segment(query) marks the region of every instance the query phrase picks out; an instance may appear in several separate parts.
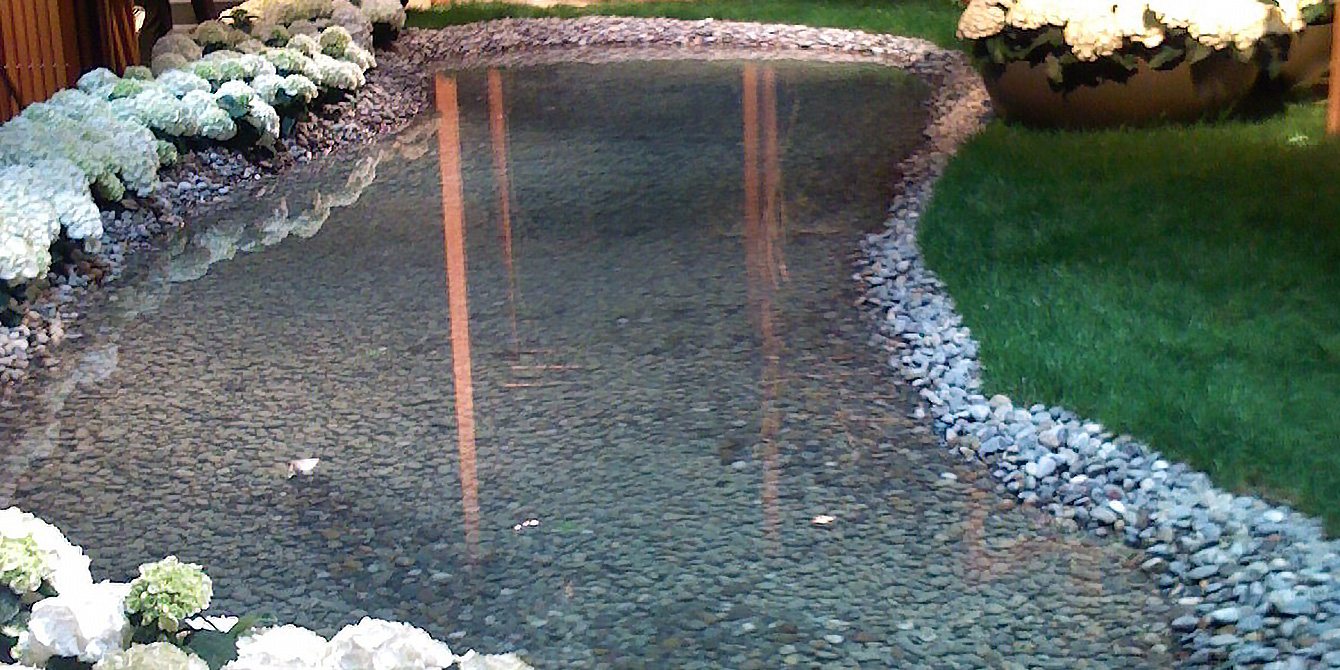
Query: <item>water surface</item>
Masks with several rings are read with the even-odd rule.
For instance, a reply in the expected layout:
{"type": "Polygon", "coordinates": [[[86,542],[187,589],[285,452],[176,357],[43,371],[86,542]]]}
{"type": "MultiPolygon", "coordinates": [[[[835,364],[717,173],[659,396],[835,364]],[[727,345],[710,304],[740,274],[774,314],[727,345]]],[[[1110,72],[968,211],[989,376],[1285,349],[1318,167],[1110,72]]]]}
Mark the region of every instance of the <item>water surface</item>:
{"type": "Polygon", "coordinates": [[[86,336],[44,386],[2,408],[8,444],[0,495],[56,523],[91,554],[98,577],[129,580],[138,564],[171,553],[204,565],[215,580],[217,610],[267,612],[328,633],[364,615],[409,620],[456,647],[520,652],[540,668],[1167,668],[1166,607],[1153,586],[1126,566],[1126,550],[1057,531],[974,483],[977,466],[956,463],[911,416],[911,396],[892,381],[856,312],[852,257],[861,233],[877,229],[897,178],[893,168],[919,138],[925,87],[902,72],[872,65],[781,62],[642,62],[450,73],[437,81],[440,114],[385,142],[294,173],[178,238],[142,264],[84,320],[86,336]],[[312,476],[286,478],[287,462],[320,456],[312,476]]]}

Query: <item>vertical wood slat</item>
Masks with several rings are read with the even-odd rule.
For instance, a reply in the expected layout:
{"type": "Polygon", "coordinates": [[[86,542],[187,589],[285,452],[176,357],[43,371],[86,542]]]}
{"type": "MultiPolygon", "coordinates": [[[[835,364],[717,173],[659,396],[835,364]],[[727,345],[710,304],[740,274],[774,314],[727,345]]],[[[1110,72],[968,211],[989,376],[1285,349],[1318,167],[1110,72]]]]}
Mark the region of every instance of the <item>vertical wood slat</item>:
{"type": "Polygon", "coordinates": [[[0,0],[0,113],[0,122],[13,117],[29,104],[46,99],[59,90],[73,84],[81,69],[78,37],[75,28],[77,6],[73,0],[0,0]]]}
{"type": "Polygon", "coordinates": [[[0,123],[16,115],[28,105],[46,99],[59,90],[73,85],[82,71],[101,66],[120,72],[139,61],[138,46],[131,0],[0,0],[0,123]]]}
{"type": "Polygon", "coordinates": [[[15,14],[13,18],[17,27],[16,34],[18,52],[22,55],[16,64],[15,73],[15,78],[20,88],[24,106],[37,100],[40,90],[34,84],[32,77],[33,63],[41,59],[42,55],[35,52],[29,43],[29,36],[35,27],[28,19],[32,3],[27,0],[19,0],[14,7],[15,14]]]}
{"type": "Polygon", "coordinates": [[[0,121],[6,120],[16,114],[21,104],[21,93],[17,87],[17,82],[10,64],[18,62],[14,24],[10,17],[13,16],[12,6],[17,0],[0,0],[0,5],[4,10],[0,15],[0,121]]]}

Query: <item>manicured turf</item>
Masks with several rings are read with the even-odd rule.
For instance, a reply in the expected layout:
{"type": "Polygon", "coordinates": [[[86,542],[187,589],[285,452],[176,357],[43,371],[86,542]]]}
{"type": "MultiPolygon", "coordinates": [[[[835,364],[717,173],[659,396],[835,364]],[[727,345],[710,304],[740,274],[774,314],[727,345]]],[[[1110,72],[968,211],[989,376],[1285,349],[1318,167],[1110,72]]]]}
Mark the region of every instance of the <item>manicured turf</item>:
{"type": "MultiPolygon", "coordinates": [[[[1204,470],[1221,486],[1282,501],[1323,518],[1332,534],[1340,533],[1340,143],[1321,140],[1322,108],[1301,103],[1262,122],[1235,121],[1151,130],[1086,133],[1045,132],[995,124],[960,150],[923,221],[922,243],[930,267],[942,275],[981,345],[988,393],[1006,393],[1020,402],[1063,405],[1204,470]]],[[[572,16],[591,13],[745,20],[844,27],[919,36],[951,48],[958,10],[953,0],[706,0],[607,5],[594,9],[538,10],[499,4],[460,4],[447,11],[414,14],[412,25],[447,25],[507,16],[572,16]]]]}
{"type": "Polygon", "coordinates": [[[575,16],[595,14],[699,19],[706,18],[861,29],[867,31],[920,36],[950,48],[957,44],[954,34],[960,9],[953,0],[697,0],[693,1],[660,1],[637,3],[610,3],[585,8],[557,7],[549,9],[495,2],[459,2],[445,9],[411,13],[408,25],[420,27],[438,27],[506,17],[575,16]]]}
{"type": "Polygon", "coordinates": [[[939,185],[920,238],[930,267],[940,273],[981,345],[987,387],[1022,401],[1060,404],[1142,440],[1209,473],[1220,486],[1283,500],[1324,518],[1333,533],[1340,525],[1340,144],[1321,141],[1322,108],[1304,104],[1264,123],[1236,122],[1156,130],[1066,133],[1032,131],[996,124],[964,147],[939,185]]]}

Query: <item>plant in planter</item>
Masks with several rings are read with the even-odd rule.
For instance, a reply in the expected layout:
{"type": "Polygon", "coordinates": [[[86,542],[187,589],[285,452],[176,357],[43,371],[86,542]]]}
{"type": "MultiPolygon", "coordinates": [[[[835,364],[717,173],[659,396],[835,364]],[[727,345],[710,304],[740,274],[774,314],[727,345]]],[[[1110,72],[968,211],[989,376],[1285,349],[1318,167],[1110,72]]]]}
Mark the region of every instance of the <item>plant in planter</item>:
{"type": "Polygon", "coordinates": [[[1194,119],[1223,109],[1240,99],[1252,87],[1259,66],[1286,43],[1293,22],[1311,0],[1279,0],[1280,5],[1254,0],[1217,0],[1213,3],[1184,0],[971,0],[960,19],[958,35],[969,42],[998,108],[1008,117],[1046,125],[1093,126],[1146,123],[1166,119],[1194,119]]]}
{"type": "Polygon", "coordinates": [[[1333,7],[1329,0],[1275,0],[1291,32],[1288,51],[1272,67],[1270,73],[1275,83],[1285,89],[1298,86],[1308,86],[1319,82],[1328,67],[1332,39],[1333,7]]]}

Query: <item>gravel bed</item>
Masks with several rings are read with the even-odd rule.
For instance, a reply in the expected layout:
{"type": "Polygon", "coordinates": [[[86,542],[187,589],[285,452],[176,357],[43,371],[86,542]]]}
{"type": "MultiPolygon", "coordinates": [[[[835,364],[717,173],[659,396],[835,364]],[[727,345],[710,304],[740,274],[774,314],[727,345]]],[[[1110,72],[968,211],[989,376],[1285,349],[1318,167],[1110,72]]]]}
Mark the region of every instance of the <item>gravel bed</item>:
{"type": "Polygon", "coordinates": [[[605,58],[622,48],[664,49],[678,56],[767,48],[775,56],[797,51],[881,62],[911,70],[937,87],[930,103],[933,117],[920,152],[902,164],[904,194],[893,206],[887,232],[865,239],[861,278],[869,287],[863,301],[890,353],[889,364],[917,390],[941,438],[958,454],[981,461],[1002,489],[1072,525],[1122,540],[1145,551],[1139,567],[1151,573],[1185,612],[1170,623],[1189,651],[1189,667],[1340,668],[1340,588],[1334,583],[1340,556],[1314,519],[1257,500],[1216,490],[1204,475],[1161,458],[1157,452],[1059,408],[1015,406],[1009,398],[983,396],[976,346],[940,282],[924,266],[915,241],[917,218],[955,146],[980,127],[987,115],[986,93],[964,57],[921,40],[837,30],[706,21],[590,18],[573,20],[507,20],[435,31],[405,31],[391,52],[382,52],[366,87],[346,102],[326,108],[272,159],[221,150],[197,152],[165,176],[166,187],[153,197],[108,217],[108,240],[102,251],[54,284],[21,325],[0,336],[0,376],[6,384],[22,379],[30,363],[53,364],[47,348],[61,340],[88,286],[115,275],[126,253],[145,244],[145,239],[246,191],[248,179],[263,184],[265,175],[346,144],[366,141],[400,127],[430,106],[430,78],[436,64],[459,66],[605,58]]]}

